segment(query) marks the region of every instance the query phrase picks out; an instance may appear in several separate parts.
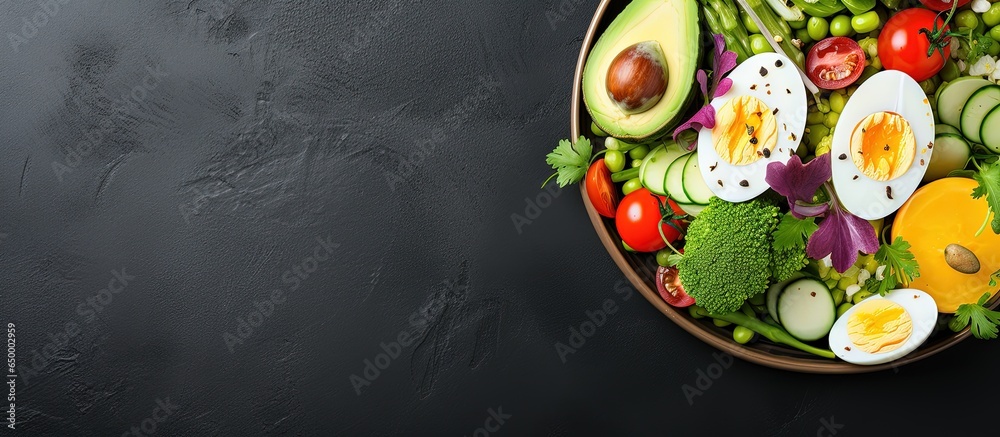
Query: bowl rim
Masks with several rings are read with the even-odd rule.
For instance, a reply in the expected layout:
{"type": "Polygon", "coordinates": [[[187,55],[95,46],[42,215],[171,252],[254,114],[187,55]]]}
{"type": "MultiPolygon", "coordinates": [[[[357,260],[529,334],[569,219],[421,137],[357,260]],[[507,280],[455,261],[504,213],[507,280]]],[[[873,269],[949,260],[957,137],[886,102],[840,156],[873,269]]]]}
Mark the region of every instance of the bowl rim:
{"type": "MultiPolygon", "coordinates": [[[[600,216],[589,199],[585,184],[580,183],[581,195],[590,220],[606,250],[634,287],[657,309],[684,330],[719,350],[750,362],[777,369],[806,373],[827,374],[849,374],[873,372],[895,368],[924,359],[940,352],[967,338],[971,334],[968,328],[894,361],[877,365],[865,366],[818,357],[810,359],[770,354],[738,343],[711,330],[691,317],[685,309],[668,306],[654,288],[643,279],[626,257],[624,249],[612,236],[611,221],[600,216]]],[[[582,78],[585,62],[596,37],[606,10],[613,0],[600,0],[583,40],[575,69],[571,103],[570,137],[575,141],[581,134],[580,122],[582,97],[582,78]]],[[[1000,303],[999,292],[990,306],[994,308],[1000,303]]],[[[777,347],[789,348],[782,344],[777,347]]]]}

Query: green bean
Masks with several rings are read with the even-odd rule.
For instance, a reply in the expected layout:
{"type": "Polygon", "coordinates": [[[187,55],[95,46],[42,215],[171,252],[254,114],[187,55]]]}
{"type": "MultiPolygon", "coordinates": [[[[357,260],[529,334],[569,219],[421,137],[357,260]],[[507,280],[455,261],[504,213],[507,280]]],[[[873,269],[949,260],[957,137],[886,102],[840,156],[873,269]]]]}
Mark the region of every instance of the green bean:
{"type": "Polygon", "coordinates": [[[829,22],[825,18],[817,17],[812,17],[808,20],[807,29],[810,37],[815,41],[820,41],[828,35],[829,27],[829,22]]]}
{"type": "Polygon", "coordinates": [[[696,305],[693,305],[688,307],[688,311],[691,316],[696,319],[700,319],[706,317],[705,313],[702,311],[705,311],[696,305]]]}
{"type": "Polygon", "coordinates": [[[796,339],[783,329],[760,320],[749,317],[739,311],[722,314],[710,314],[702,308],[698,308],[693,311],[704,316],[709,316],[716,320],[723,320],[749,329],[776,343],[783,344],[807,352],[830,359],[836,358],[832,351],[815,347],[804,343],[796,339]]]}
{"type": "Polygon", "coordinates": [[[702,9],[705,20],[710,30],[714,33],[723,35],[727,49],[737,54],[737,61],[742,62],[751,56],[752,52],[749,46],[747,33],[739,22],[739,26],[728,28],[724,26],[719,14],[711,2],[713,0],[701,0],[703,7],[702,9]]]}
{"type": "Polygon", "coordinates": [[[851,19],[851,26],[855,32],[861,34],[875,31],[881,23],[879,16],[875,11],[871,11],[855,16],[851,19]]]}
{"type": "Polygon", "coordinates": [[[741,326],[737,326],[733,332],[733,337],[736,342],[740,344],[746,344],[752,339],[755,334],[751,329],[741,326]]]}
{"type": "Polygon", "coordinates": [[[766,304],[766,300],[765,293],[762,292],[749,298],[748,301],[751,305],[764,305],[766,304]]]}
{"type": "Polygon", "coordinates": [[[719,319],[717,318],[713,318],[713,324],[716,326],[721,327],[725,327],[731,325],[732,323],[725,320],[719,319]]]}

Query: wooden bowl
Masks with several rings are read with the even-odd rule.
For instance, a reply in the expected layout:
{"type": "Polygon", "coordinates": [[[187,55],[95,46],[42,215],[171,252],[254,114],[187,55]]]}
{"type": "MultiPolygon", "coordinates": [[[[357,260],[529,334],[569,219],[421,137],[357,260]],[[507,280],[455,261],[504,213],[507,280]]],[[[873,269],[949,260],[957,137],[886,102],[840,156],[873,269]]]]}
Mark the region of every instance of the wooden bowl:
{"type": "MultiPolygon", "coordinates": [[[[937,331],[917,350],[896,361],[879,365],[862,366],[812,355],[787,346],[775,344],[763,339],[742,346],[732,339],[731,329],[717,327],[709,320],[692,318],[686,309],[670,307],[659,296],[656,290],[655,279],[656,264],[653,255],[626,252],[621,245],[613,220],[604,218],[597,213],[587,195],[585,185],[581,184],[582,197],[592,223],[607,251],[635,288],[656,308],[680,327],[703,341],[723,351],[745,360],[773,368],[809,373],[841,374],[871,372],[893,368],[923,359],[942,351],[970,336],[968,328],[956,334],[946,329],[937,331]]],[[[571,110],[571,138],[578,138],[584,131],[589,137],[591,120],[583,104],[581,89],[582,72],[590,49],[602,32],[627,4],[628,0],[601,0],[584,38],[575,71],[571,110]]],[[[994,297],[991,307],[995,308],[1000,300],[994,297]]]]}

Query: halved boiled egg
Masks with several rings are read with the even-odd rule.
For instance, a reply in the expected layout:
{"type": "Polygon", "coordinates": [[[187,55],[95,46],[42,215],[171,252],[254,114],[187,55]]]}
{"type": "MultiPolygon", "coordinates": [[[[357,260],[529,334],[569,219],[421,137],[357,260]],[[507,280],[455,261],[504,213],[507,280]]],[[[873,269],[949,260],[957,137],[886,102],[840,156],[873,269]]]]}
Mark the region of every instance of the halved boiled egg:
{"type": "Polygon", "coordinates": [[[898,210],[918,187],[930,161],[934,140],[934,120],[929,101],[917,82],[905,73],[888,70],[873,75],[858,88],[841,113],[834,134],[831,149],[832,177],[838,196],[845,208],[855,215],[868,220],[880,219],[898,210]]]}
{"type": "Polygon", "coordinates": [[[933,298],[925,292],[914,289],[896,289],[883,296],[872,296],[862,301],[845,312],[834,324],[829,335],[829,346],[838,357],[850,363],[862,365],[873,365],[889,362],[900,358],[913,351],[929,337],[935,327],[937,320],[937,306],[933,298]]]}
{"type": "Polygon", "coordinates": [[[754,198],[770,188],[765,181],[767,165],[772,162],[785,162],[793,155],[801,140],[807,113],[805,87],[795,66],[787,57],[774,53],[763,53],[747,59],[728,75],[734,83],[729,91],[711,102],[716,112],[715,127],[700,130],[698,142],[698,163],[703,178],[714,194],[726,201],[739,202],[754,198]]]}

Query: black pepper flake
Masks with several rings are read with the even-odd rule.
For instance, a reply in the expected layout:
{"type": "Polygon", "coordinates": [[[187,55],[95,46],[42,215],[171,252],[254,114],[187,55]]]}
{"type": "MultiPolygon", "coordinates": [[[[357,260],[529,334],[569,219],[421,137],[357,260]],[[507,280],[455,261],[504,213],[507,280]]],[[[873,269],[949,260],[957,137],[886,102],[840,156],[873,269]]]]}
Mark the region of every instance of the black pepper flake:
{"type": "Polygon", "coordinates": [[[766,82],[765,87],[769,87],[770,85],[771,84],[767,83],[766,82]]]}
{"type": "Polygon", "coordinates": [[[710,166],[710,171],[714,171],[717,167],[718,166],[718,162],[714,163],[716,164],[710,166]]]}
{"type": "Polygon", "coordinates": [[[850,347],[846,347],[846,345],[844,349],[847,351],[851,351],[851,348],[850,347]]]}
{"type": "Polygon", "coordinates": [[[752,84],[750,88],[750,90],[756,90],[757,86],[757,84],[752,84]]]}
{"type": "Polygon", "coordinates": [[[932,149],[934,144],[933,142],[930,142],[927,147],[928,149],[932,149]]]}
{"type": "Polygon", "coordinates": [[[815,297],[816,296],[816,292],[812,292],[810,293],[812,297],[815,297]]]}
{"type": "Polygon", "coordinates": [[[772,112],[772,115],[776,115],[779,111],[779,108],[774,108],[772,112]]]}
{"type": "Polygon", "coordinates": [[[753,134],[755,130],[754,126],[747,124],[745,124],[746,129],[747,131],[747,135],[753,135],[753,134]]]}
{"type": "Polygon", "coordinates": [[[862,128],[862,133],[864,134],[866,133],[866,129],[864,128],[862,128]]]}
{"type": "Polygon", "coordinates": [[[796,141],[797,139],[797,137],[793,131],[790,135],[792,140],[792,141],[796,141]]]}
{"type": "Polygon", "coordinates": [[[893,200],[892,191],[891,186],[886,186],[886,195],[888,199],[893,200]]]}
{"type": "Polygon", "coordinates": [[[717,181],[717,182],[720,187],[724,186],[722,181],[721,179],[717,181]]]}
{"type": "Polygon", "coordinates": [[[790,89],[787,89],[786,87],[786,94],[791,94],[791,93],[790,89]]]}
{"type": "Polygon", "coordinates": [[[841,153],[838,158],[841,160],[846,160],[847,158],[847,157],[846,153],[841,153]]]}
{"type": "Polygon", "coordinates": [[[747,180],[743,180],[738,184],[742,187],[747,187],[749,186],[749,182],[747,180]]]}
{"type": "Polygon", "coordinates": [[[890,150],[890,146],[887,144],[886,144],[883,149],[884,151],[888,151],[890,150]]]}
{"type": "Polygon", "coordinates": [[[750,143],[750,144],[754,145],[758,144],[758,139],[755,137],[751,137],[749,141],[750,143]]]}
{"type": "Polygon", "coordinates": [[[772,155],[771,154],[770,150],[765,148],[762,152],[764,157],[767,158],[768,158],[772,155]]]}
{"type": "Polygon", "coordinates": [[[787,127],[787,126],[784,122],[782,125],[783,130],[788,130],[787,127]]]}
{"type": "Polygon", "coordinates": [[[919,296],[917,295],[913,295],[914,300],[915,299],[919,298],[919,296]]]}
{"type": "Polygon", "coordinates": [[[759,71],[759,74],[763,77],[767,75],[768,74],[768,70],[766,68],[762,67],[761,67],[759,71]]]}
{"type": "Polygon", "coordinates": [[[762,116],[762,112],[760,111],[759,111],[755,113],[757,117],[761,117],[762,116]]]}
{"type": "Polygon", "coordinates": [[[920,164],[921,166],[925,165],[925,161],[924,159],[920,159],[920,164]]]}
{"type": "Polygon", "coordinates": [[[854,175],[856,176],[853,176],[852,180],[856,180],[860,177],[858,175],[854,175]]]}
{"type": "Polygon", "coordinates": [[[771,91],[769,90],[766,91],[767,95],[771,95],[771,91]]]}
{"type": "MultiPolygon", "coordinates": [[[[776,67],[780,67],[784,64],[783,63],[780,59],[775,61],[775,65],[776,67]]],[[[786,5],[789,3],[791,3],[791,0],[787,0],[789,1],[786,1],[786,5]]],[[[789,7],[791,7],[790,5],[789,7]]]]}

